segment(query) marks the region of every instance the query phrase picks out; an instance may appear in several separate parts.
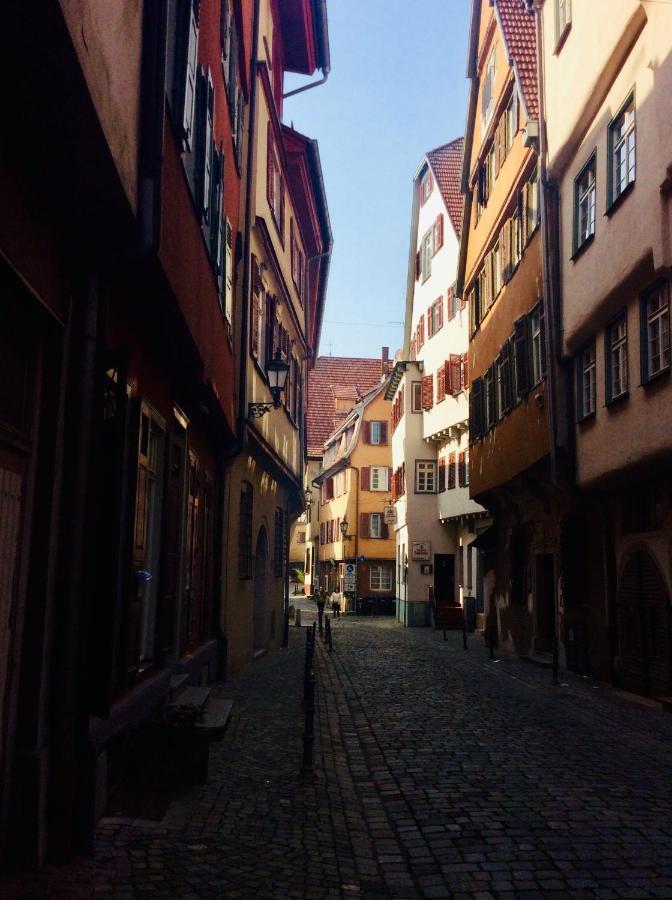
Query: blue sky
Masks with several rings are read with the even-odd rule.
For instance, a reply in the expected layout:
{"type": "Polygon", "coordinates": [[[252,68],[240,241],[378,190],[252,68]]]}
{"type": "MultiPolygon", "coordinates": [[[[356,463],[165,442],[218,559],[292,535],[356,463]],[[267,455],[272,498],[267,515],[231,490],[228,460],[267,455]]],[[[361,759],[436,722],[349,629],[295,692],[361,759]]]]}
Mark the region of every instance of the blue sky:
{"type": "MultiPolygon", "coordinates": [[[[463,134],[466,117],[467,88],[466,61],[470,6],[469,0],[328,0],[332,71],[326,84],[285,101],[284,120],[309,136],[318,138],[334,239],[334,245],[320,349],[322,355],[378,357],[383,344],[393,352],[402,345],[403,335],[403,323],[410,226],[412,176],[424,152],[463,134]]],[[[306,82],[306,78],[287,77],[286,91],[306,82]]]]}

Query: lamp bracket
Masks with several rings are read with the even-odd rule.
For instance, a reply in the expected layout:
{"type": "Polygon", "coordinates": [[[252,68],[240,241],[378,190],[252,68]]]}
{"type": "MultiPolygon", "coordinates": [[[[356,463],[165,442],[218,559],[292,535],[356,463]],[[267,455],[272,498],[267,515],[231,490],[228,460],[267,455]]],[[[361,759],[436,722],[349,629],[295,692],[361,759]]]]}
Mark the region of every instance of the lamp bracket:
{"type": "Polygon", "coordinates": [[[272,403],[250,403],[248,406],[248,416],[250,419],[263,417],[263,416],[276,406],[272,403]]]}

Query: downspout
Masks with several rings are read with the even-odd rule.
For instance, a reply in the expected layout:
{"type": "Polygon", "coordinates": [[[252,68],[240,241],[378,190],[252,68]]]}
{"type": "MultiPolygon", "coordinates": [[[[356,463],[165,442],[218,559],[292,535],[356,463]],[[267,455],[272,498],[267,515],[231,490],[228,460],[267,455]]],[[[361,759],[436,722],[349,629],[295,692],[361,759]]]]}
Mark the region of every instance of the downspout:
{"type": "Polygon", "coordinates": [[[319,79],[315,81],[296,89],[282,95],[283,100],[314,88],[326,83],[331,69],[327,66],[323,70],[323,76],[319,79]]]}
{"type": "Polygon", "coordinates": [[[547,142],[544,95],[545,88],[543,54],[542,4],[537,0],[527,0],[529,13],[535,16],[535,25],[537,49],[537,75],[539,98],[539,120],[540,148],[539,152],[540,208],[542,235],[542,255],[543,305],[545,321],[544,339],[548,371],[548,428],[551,483],[554,487],[559,488],[557,465],[556,432],[557,409],[556,405],[557,371],[556,349],[557,345],[557,331],[551,298],[551,272],[552,266],[550,244],[549,210],[547,196],[549,186],[547,178],[547,142]]]}

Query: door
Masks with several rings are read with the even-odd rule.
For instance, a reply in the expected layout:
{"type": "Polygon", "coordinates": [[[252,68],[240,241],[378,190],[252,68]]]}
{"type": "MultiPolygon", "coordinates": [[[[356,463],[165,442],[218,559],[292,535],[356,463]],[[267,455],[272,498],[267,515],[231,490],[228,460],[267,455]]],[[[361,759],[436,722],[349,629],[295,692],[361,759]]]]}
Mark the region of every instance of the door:
{"type": "Polygon", "coordinates": [[[435,554],[434,559],[434,596],[437,606],[442,605],[455,605],[455,558],[454,554],[435,554]]]}
{"type": "Polygon", "coordinates": [[[535,561],[535,602],[536,624],[535,650],[540,653],[552,652],[555,633],[555,573],[554,558],[552,554],[537,554],[535,561]]]}
{"type": "Polygon", "coordinates": [[[268,636],[267,620],[268,597],[268,572],[269,564],[268,541],[266,529],[262,526],[258,535],[254,565],[254,599],[253,622],[253,644],[255,650],[263,649],[267,646],[268,636]]]}
{"type": "Polygon", "coordinates": [[[668,696],[672,691],[672,672],[669,597],[665,584],[656,563],[647,551],[641,549],[630,557],[621,576],[618,594],[620,670],[621,686],[627,690],[653,696],[668,696]]]}

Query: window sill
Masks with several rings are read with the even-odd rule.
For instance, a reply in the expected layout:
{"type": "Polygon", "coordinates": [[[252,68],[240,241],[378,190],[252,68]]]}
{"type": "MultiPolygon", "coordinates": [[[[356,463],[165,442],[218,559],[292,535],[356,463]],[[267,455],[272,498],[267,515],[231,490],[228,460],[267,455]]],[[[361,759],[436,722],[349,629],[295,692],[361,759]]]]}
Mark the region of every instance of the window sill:
{"type": "Polygon", "coordinates": [[[562,31],[557,39],[555,48],[554,55],[558,55],[562,49],[564,45],[571,30],[571,26],[572,24],[570,19],[565,25],[562,31]]]}
{"type": "Polygon", "coordinates": [[[634,179],[633,181],[629,182],[623,191],[614,199],[611,202],[604,214],[605,216],[610,217],[620,206],[633,190],[636,183],[634,179]]]}
{"type": "Polygon", "coordinates": [[[642,386],[646,388],[656,383],[659,383],[661,379],[665,377],[670,375],[671,368],[669,365],[664,368],[653,374],[647,377],[646,381],[643,382],[642,386]]]}
{"type": "Polygon", "coordinates": [[[629,397],[629,392],[627,390],[616,396],[610,398],[605,402],[604,407],[610,410],[619,409],[623,404],[629,397]]]}
{"type": "Polygon", "coordinates": [[[585,426],[594,423],[596,420],[596,411],[587,414],[578,419],[577,424],[580,426],[585,426]]]}
{"type": "Polygon", "coordinates": [[[575,248],[570,258],[571,261],[575,262],[585,251],[594,241],[594,233],[593,233],[585,239],[582,243],[575,248]]]}

